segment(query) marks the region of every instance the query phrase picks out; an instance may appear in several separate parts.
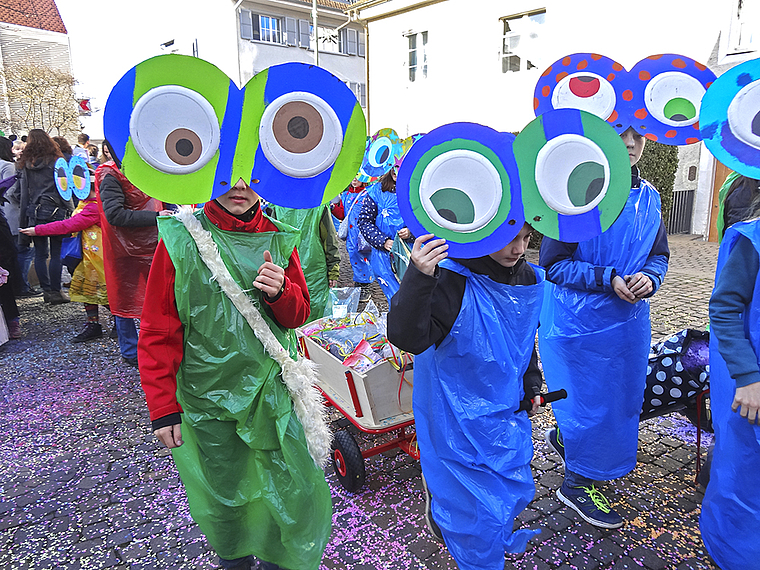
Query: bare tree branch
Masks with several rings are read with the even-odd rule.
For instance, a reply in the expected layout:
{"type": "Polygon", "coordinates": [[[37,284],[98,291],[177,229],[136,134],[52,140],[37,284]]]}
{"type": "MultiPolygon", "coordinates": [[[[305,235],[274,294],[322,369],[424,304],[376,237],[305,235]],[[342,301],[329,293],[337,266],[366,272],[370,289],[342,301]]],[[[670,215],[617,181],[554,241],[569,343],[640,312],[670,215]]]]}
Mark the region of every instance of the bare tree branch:
{"type": "Polygon", "coordinates": [[[75,80],[73,76],[44,64],[32,61],[21,64],[6,65],[0,72],[4,80],[10,115],[2,121],[4,127],[16,132],[27,132],[33,128],[38,128],[57,135],[72,136],[79,133],[79,119],[74,91],[75,80]]]}

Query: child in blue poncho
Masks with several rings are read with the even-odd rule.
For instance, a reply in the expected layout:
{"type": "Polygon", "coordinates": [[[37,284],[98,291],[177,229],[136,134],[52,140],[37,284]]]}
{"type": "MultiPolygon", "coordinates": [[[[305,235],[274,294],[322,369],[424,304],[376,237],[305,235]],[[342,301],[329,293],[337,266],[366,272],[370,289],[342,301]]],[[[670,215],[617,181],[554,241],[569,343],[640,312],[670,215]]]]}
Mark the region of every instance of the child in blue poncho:
{"type": "Polygon", "coordinates": [[[547,271],[547,279],[552,283],[542,310],[539,344],[544,372],[549,390],[567,389],[568,398],[552,405],[559,428],[546,432],[547,442],[560,456],[565,464],[565,478],[556,496],[589,523],[602,528],[619,528],[624,521],[596,486],[595,481],[616,479],[630,472],[636,465],[639,420],[645,389],[647,360],[651,339],[648,298],[658,290],[667,271],[669,255],[666,230],[662,220],[660,196],[655,188],[640,177],[636,165],[643,151],[645,138],[630,127],[621,137],[628,148],[632,172],[631,191],[623,211],[611,227],[598,237],[579,243],[565,243],[546,238],[542,241],[539,262],[547,271]]]}
{"type": "Polygon", "coordinates": [[[727,231],[720,247],[714,290],[710,302],[711,345],[710,350],[711,376],[711,406],[716,437],[709,482],[703,499],[700,527],[707,550],[720,567],[726,570],[756,568],[760,558],[760,496],[757,491],[760,483],[760,368],[757,361],[760,350],[760,282],[758,278],[760,242],[760,218],[732,225],[727,231]]]}
{"type": "Polygon", "coordinates": [[[413,407],[427,497],[426,521],[432,532],[444,541],[461,570],[503,570],[505,552],[522,552],[533,531],[513,531],[514,519],[534,497],[535,488],[530,467],[533,451],[529,413],[517,411],[522,398],[538,395],[542,382],[534,346],[544,282],[543,271],[528,264],[523,256],[532,228],[526,224],[512,242],[495,253],[476,259],[447,259],[446,241],[427,234],[415,240],[409,265],[397,293],[392,298],[388,321],[388,338],[397,347],[416,354],[413,407]]]}

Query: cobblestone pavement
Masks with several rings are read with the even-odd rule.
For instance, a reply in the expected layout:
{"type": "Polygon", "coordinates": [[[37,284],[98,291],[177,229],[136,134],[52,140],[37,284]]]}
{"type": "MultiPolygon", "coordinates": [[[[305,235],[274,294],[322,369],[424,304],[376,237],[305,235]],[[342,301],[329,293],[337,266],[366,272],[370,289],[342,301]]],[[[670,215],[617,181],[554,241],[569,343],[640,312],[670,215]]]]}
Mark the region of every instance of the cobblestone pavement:
{"type": "MultiPolygon", "coordinates": [[[[131,569],[215,569],[217,559],[189,515],[185,495],[168,452],[160,448],[152,435],[136,370],[121,362],[116,342],[107,338],[84,344],[69,343],[85,318],[80,304],[51,307],[38,299],[21,300],[24,337],[0,349],[0,526],[0,568],[131,569]]],[[[694,429],[678,414],[642,423],[638,467],[630,475],[604,486],[614,505],[628,520],[619,531],[601,531],[585,523],[555,499],[554,492],[561,482],[563,467],[543,442],[543,431],[553,423],[549,412],[534,420],[536,498],[519,517],[519,526],[540,530],[524,554],[507,557],[504,568],[582,570],[638,568],[654,569],[713,569],[697,532],[701,493],[693,484],[696,450],[694,429]]],[[[430,569],[457,568],[446,549],[431,539],[424,527],[419,463],[401,452],[388,452],[366,460],[366,485],[353,495],[337,484],[332,467],[326,468],[334,503],[333,532],[321,568],[363,570],[430,569]]],[[[652,302],[653,337],[657,338],[688,326],[704,328],[718,247],[684,236],[673,236],[671,270],[662,289],[652,302]]],[[[362,445],[372,445],[389,436],[367,436],[349,428],[362,445]]],[[[336,429],[348,422],[335,416],[336,429]]]]}

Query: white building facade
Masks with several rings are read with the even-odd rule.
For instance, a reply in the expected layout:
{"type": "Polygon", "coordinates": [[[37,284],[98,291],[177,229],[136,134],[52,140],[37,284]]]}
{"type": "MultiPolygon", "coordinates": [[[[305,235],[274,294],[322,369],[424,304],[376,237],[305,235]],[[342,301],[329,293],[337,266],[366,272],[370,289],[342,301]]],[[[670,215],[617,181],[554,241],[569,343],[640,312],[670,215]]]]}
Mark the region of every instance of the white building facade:
{"type": "MultiPolygon", "coordinates": [[[[641,0],[632,4],[593,0],[574,2],[563,0],[360,0],[350,5],[349,16],[365,26],[367,36],[369,132],[391,126],[402,136],[428,131],[447,122],[466,121],[480,123],[501,131],[518,132],[533,119],[533,91],[540,74],[557,59],[576,52],[593,52],[608,56],[629,69],[646,56],[662,53],[680,53],[708,65],[719,39],[720,61],[730,56],[732,50],[752,48],[753,43],[751,15],[745,0],[641,0]]],[[[681,149],[681,163],[676,182],[676,191],[692,190],[690,233],[708,234],[710,219],[702,203],[710,201],[712,182],[705,186],[709,168],[708,152],[695,147],[681,149]]]]}

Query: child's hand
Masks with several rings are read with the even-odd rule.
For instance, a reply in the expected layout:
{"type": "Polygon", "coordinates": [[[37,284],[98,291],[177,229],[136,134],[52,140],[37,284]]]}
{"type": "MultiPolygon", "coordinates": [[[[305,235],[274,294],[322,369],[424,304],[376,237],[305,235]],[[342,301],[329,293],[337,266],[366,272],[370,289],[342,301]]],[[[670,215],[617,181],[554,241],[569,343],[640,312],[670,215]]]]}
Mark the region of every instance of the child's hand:
{"type": "Polygon", "coordinates": [[[19,232],[24,234],[25,235],[34,237],[35,235],[36,237],[36,232],[34,227],[30,227],[28,228],[21,228],[20,227],[19,232]]]}
{"type": "Polygon", "coordinates": [[[175,448],[180,446],[184,443],[181,437],[181,428],[180,424],[173,424],[175,425],[166,426],[158,429],[153,432],[156,437],[169,449],[175,448]]]}
{"type": "Polygon", "coordinates": [[[629,303],[634,304],[639,300],[629,289],[623,277],[616,275],[613,279],[611,283],[614,291],[619,298],[629,303]]]}
{"type": "Polygon", "coordinates": [[[405,228],[402,228],[397,232],[400,238],[404,240],[408,240],[411,236],[411,232],[408,228],[404,227],[405,228]]]}
{"type": "Polygon", "coordinates": [[[418,270],[428,275],[432,276],[438,263],[447,257],[448,246],[445,239],[438,239],[424,243],[434,238],[434,234],[427,234],[419,237],[415,240],[411,254],[411,261],[418,270]]]}
{"type": "Polygon", "coordinates": [[[536,396],[532,401],[532,407],[527,413],[529,417],[533,417],[538,413],[542,412],[542,408],[540,406],[541,400],[540,396],[536,396]]]}
{"type": "Polygon", "coordinates": [[[732,409],[734,412],[738,411],[741,416],[747,418],[750,424],[756,423],[760,424],[760,418],[758,415],[760,412],[760,382],[756,382],[736,389],[734,400],[732,404],[732,409]]]}
{"type": "Polygon", "coordinates": [[[637,299],[641,299],[653,292],[653,285],[651,279],[646,275],[641,272],[638,272],[633,275],[628,275],[624,278],[627,286],[631,293],[635,295],[637,299]]]}
{"type": "Polygon", "coordinates": [[[270,298],[277,296],[281,289],[284,283],[285,275],[284,269],[273,263],[271,254],[268,250],[264,252],[264,263],[258,268],[258,275],[252,285],[264,293],[270,298]]]}

